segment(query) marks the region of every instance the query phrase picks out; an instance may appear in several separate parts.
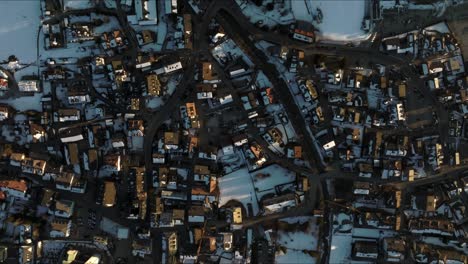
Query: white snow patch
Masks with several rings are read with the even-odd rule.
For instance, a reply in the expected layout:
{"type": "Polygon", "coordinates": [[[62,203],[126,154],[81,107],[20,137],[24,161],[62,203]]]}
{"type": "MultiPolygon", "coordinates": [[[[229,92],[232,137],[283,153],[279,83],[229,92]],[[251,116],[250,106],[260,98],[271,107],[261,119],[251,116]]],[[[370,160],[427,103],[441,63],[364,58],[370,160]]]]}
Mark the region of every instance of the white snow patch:
{"type": "Polygon", "coordinates": [[[319,37],[325,40],[342,41],[359,41],[367,39],[370,35],[362,30],[361,27],[364,16],[366,1],[342,0],[329,1],[327,0],[307,0],[303,1],[291,1],[292,5],[292,10],[296,20],[300,20],[312,23],[315,26],[320,30],[319,37]],[[318,23],[313,20],[313,16],[317,14],[317,9],[320,9],[323,15],[321,23],[318,23]]]}
{"type": "Polygon", "coordinates": [[[295,181],[295,173],[284,168],[276,164],[274,164],[251,173],[252,175],[252,180],[254,185],[258,192],[262,192],[274,189],[276,185],[277,186],[295,181]]]}
{"type": "Polygon", "coordinates": [[[0,17],[0,38],[2,42],[0,53],[0,61],[5,60],[11,55],[15,55],[23,64],[36,61],[37,55],[37,35],[40,25],[40,1],[0,1],[0,10],[2,10],[2,14],[0,17]]]}
{"type": "Polygon", "coordinates": [[[243,168],[236,171],[226,175],[224,177],[218,178],[218,184],[220,192],[219,205],[222,206],[232,200],[241,202],[244,206],[247,211],[248,209],[248,204],[251,203],[254,215],[257,215],[258,211],[259,211],[257,199],[256,200],[254,187],[247,168],[243,168]]]}
{"type": "Polygon", "coordinates": [[[308,223],[306,230],[296,230],[292,232],[287,232],[283,230],[278,230],[277,244],[287,248],[286,254],[280,254],[276,256],[276,263],[316,263],[316,259],[309,255],[304,252],[307,250],[317,250],[319,233],[318,228],[315,217],[306,217],[297,217],[279,220],[293,225],[299,223],[299,224],[308,223]]]}
{"type": "Polygon", "coordinates": [[[333,235],[332,238],[329,256],[330,256],[329,261],[330,264],[349,263],[351,254],[352,244],[352,238],[351,234],[341,234],[337,235],[333,235]]]}
{"type": "Polygon", "coordinates": [[[29,110],[42,111],[42,105],[41,103],[42,93],[37,93],[33,95],[35,96],[25,96],[16,98],[12,98],[1,100],[0,99],[0,103],[7,104],[11,106],[18,111],[25,111],[29,110]]]}

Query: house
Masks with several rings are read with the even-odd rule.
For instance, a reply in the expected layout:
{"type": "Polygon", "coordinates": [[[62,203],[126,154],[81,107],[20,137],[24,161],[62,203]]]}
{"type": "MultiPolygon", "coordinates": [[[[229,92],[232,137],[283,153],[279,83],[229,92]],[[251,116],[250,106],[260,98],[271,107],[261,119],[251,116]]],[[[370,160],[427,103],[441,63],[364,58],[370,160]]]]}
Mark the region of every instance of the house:
{"type": "Polygon", "coordinates": [[[165,155],[163,154],[157,153],[153,153],[152,158],[154,164],[164,164],[165,162],[165,155]]]}
{"type": "Polygon", "coordinates": [[[0,191],[1,191],[7,194],[7,196],[10,196],[18,198],[29,198],[29,194],[27,194],[28,188],[27,184],[25,181],[19,180],[3,180],[1,181],[0,182],[0,191]]]}
{"type": "Polygon", "coordinates": [[[232,140],[234,144],[234,146],[239,147],[243,145],[248,143],[248,138],[246,134],[235,134],[237,135],[233,136],[232,140]]]}
{"type": "Polygon", "coordinates": [[[72,224],[72,220],[63,220],[55,219],[50,223],[51,227],[50,232],[49,234],[51,238],[58,238],[69,237],[70,235],[71,228],[72,224]]]}
{"type": "Polygon", "coordinates": [[[208,83],[212,83],[219,82],[217,73],[214,71],[213,70],[213,66],[211,62],[203,62],[202,65],[202,78],[204,82],[208,83]]]}
{"type": "Polygon", "coordinates": [[[107,154],[103,159],[103,169],[110,171],[117,172],[119,172],[121,169],[121,156],[118,154],[107,154]]]}
{"type": "Polygon", "coordinates": [[[242,224],[242,208],[240,207],[235,207],[233,211],[233,223],[236,224],[242,224]]]}
{"type": "Polygon", "coordinates": [[[197,117],[197,113],[195,103],[191,102],[187,102],[186,104],[187,112],[188,117],[192,119],[197,117]]]}
{"type": "Polygon", "coordinates": [[[45,129],[40,125],[30,122],[29,126],[29,130],[28,141],[33,143],[37,143],[44,142],[47,140],[47,133],[45,129]]]}
{"type": "Polygon", "coordinates": [[[297,205],[297,201],[296,196],[294,193],[290,193],[266,199],[265,198],[262,202],[262,207],[265,213],[266,214],[270,214],[274,213],[281,212],[297,205]]]}
{"type": "Polygon", "coordinates": [[[75,174],[71,172],[68,172],[64,171],[60,173],[59,173],[55,179],[56,188],[60,190],[63,190],[70,191],[72,187],[72,185],[75,180],[75,174]]]}
{"type": "Polygon", "coordinates": [[[8,75],[6,75],[1,69],[0,71],[0,91],[7,91],[9,87],[8,86],[8,75]]]}
{"type": "Polygon", "coordinates": [[[63,165],[59,165],[55,164],[52,162],[47,162],[45,172],[42,178],[44,179],[42,180],[55,180],[58,176],[59,174],[63,172],[63,165]]]}
{"type": "Polygon", "coordinates": [[[40,92],[39,81],[37,80],[22,80],[18,82],[18,89],[20,92],[29,93],[36,92],[40,92]]]}
{"type": "Polygon", "coordinates": [[[56,114],[56,121],[62,122],[79,121],[81,117],[80,110],[78,109],[59,109],[56,114]]]}
{"type": "Polygon", "coordinates": [[[107,207],[111,207],[115,205],[116,197],[116,189],[115,182],[110,181],[106,181],[104,182],[104,186],[103,203],[102,201],[103,206],[107,207]]]}
{"type": "Polygon", "coordinates": [[[185,48],[190,49],[190,50],[193,49],[192,36],[192,18],[190,14],[185,14],[183,15],[184,27],[184,40],[185,48]]]}
{"type": "Polygon", "coordinates": [[[57,200],[56,202],[55,200],[55,205],[51,207],[49,207],[48,213],[57,217],[67,218],[71,218],[71,215],[72,217],[74,211],[75,203],[74,201],[64,200],[57,200]]]}
{"type": "Polygon", "coordinates": [[[174,150],[179,148],[179,133],[177,132],[165,132],[164,135],[164,147],[167,149],[174,149],[174,150]]]}
{"type": "Polygon", "coordinates": [[[171,232],[173,233],[168,233],[164,234],[164,239],[166,239],[166,242],[168,250],[169,255],[175,254],[177,252],[178,246],[178,237],[176,232],[171,232]]]}
{"type": "Polygon", "coordinates": [[[408,230],[412,233],[416,234],[431,235],[429,234],[435,235],[451,237],[454,233],[454,228],[452,222],[444,218],[430,217],[432,218],[413,218],[408,221],[408,230]]]}
{"type": "Polygon", "coordinates": [[[218,234],[222,235],[222,241],[223,249],[226,251],[230,251],[232,249],[233,243],[233,233],[229,232],[223,232],[218,234]]]}
{"type": "Polygon", "coordinates": [[[162,89],[161,84],[159,80],[158,75],[154,74],[150,74],[146,76],[146,80],[147,88],[148,95],[153,96],[161,96],[162,94],[162,89]]]}
{"type": "Polygon", "coordinates": [[[67,154],[68,159],[67,160],[70,165],[79,165],[80,161],[79,157],[78,146],[76,143],[69,143],[68,145],[67,143],[68,155],[67,154]]]}
{"type": "Polygon", "coordinates": [[[150,255],[152,252],[152,240],[150,239],[134,239],[132,243],[132,253],[135,257],[136,256],[143,258],[147,255],[150,255]]]}
{"type": "Polygon", "coordinates": [[[82,129],[79,127],[73,127],[75,128],[71,128],[60,130],[59,131],[59,136],[62,143],[67,143],[76,142],[84,139],[82,132],[82,129]]]}
{"type": "Polygon", "coordinates": [[[135,14],[135,19],[132,18],[128,20],[131,21],[137,22],[132,24],[144,25],[156,25],[158,22],[158,18],[157,1],[155,0],[135,0],[134,2],[135,14]]]}
{"type": "Polygon", "coordinates": [[[189,209],[188,212],[188,222],[191,223],[196,223],[201,224],[199,223],[204,223],[205,219],[205,210],[203,206],[192,205],[189,209]]]}
{"type": "Polygon", "coordinates": [[[42,197],[41,200],[40,205],[44,207],[50,207],[55,198],[56,192],[50,189],[46,188],[44,188],[42,193],[42,197]]]}
{"type": "Polygon", "coordinates": [[[21,166],[22,172],[25,173],[40,175],[40,176],[44,175],[45,172],[46,162],[45,160],[32,159],[32,158],[27,157],[23,159],[21,166]]]}
{"type": "Polygon", "coordinates": [[[177,62],[175,63],[169,64],[155,70],[155,73],[159,75],[160,74],[167,74],[172,73],[174,72],[182,69],[182,65],[181,62],[177,62]]]}
{"type": "Polygon", "coordinates": [[[4,104],[0,105],[0,122],[5,120],[11,117],[11,111],[9,106],[7,105],[2,105],[4,104]]]}
{"type": "Polygon", "coordinates": [[[406,254],[406,240],[398,238],[397,238],[388,237],[383,239],[383,243],[382,243],[384,254],[384,260],[387,262],[396,262],[401,263],[405,260],[406,254]]]}
{"type": "Polygon", "coordinates": [[[19,263],[24,264],[35,263],[34,254],[34,246],[32,245],[23,245],[19,247],[19,263]]]}
{"type": "Polygon", "coordinates": [[[87,185],[87,182],[85,178],[79,178],[75,177],[75,179],[72,183],[71,189],[70,191],[74,193],[81,193],[81,194],[85,193],[87,185]]]}
{"type": "Polygon", "coordinates": [[[17,167],[21,167],[21,165],[26,157],[24,153],[19,153],[13,152],[15,153],[11,153],[10,158],[10,165],[17,167]]]}
{"type": "Polygon", "coordinates": [[[89,95],[86,91],[82,91],[73,89],[69,89],[67,99],[68,97],[68,103],[71,104],[80,104],[89,103],[91,100],[89,95]]]}

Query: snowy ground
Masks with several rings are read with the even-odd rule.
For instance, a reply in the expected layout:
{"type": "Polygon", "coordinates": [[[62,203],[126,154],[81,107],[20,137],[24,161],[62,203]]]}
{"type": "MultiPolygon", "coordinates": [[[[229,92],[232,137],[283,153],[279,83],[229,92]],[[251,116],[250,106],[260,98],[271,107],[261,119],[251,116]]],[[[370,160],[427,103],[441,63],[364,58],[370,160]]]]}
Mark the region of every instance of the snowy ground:
{"type": "Polygon", "coordinates": [[[276,164],[274,164],[251,173],[252,179],[255,188],[258,192],[260,197],[260,193],[263,197],[266,193],[275,193],[275,186],[281,185],[295,181],[295,173],[284,168],[276,164]]]}
{"type": "Polygon", "coordinates": [[[248,212],[248,204],[251,203],[252,205],[254,215],[257,215],[259,210],[254,188],[250,175],[247,168],[243,168],[241,169],[226,175],[224,177],[218,178],[218,184],[220,192],[219,205],[222,206],[231,201],[238,201],[242,203],[248,212]]]}
{"type": "Polygon", "coordinates": [[[306,0],[304,1],[291,1],[292,5],[292,11],[296,19],[312,23],[315,26],[320,30],[319,38],[324,40],[341,41],[361,41],[366,39],[371,35],[361,30],[361,26],[364,16],[365,7],[366,1],[358,0],[338,0],[334,1],[324,0],[306,0]],[[321,23],[317,23],[313,18],[317,13],[317,7],[322,11],[323,17],[321,23]]]}
{"type": "Polygon", "coordinates": [[[0,100],[0,103],[8,104],[18,111],[25,111],[29,110],[42,111],[42,107],[41,102],[42,95],[41,93],[37,93],[33,96],[25,96],[17,98],[11,99],[13,98],[2,100],[0,100]]]}
{"type": "Polygon", "coordinates": [[[15,55],[23,65],[24,64],[35,62],[37,57],[37,35],[40,24],[40,1],[0,1],[0,10],[2,10],[2,14],[0,17],[0,38],[2,41],[0,53],[0,61],[6,60],[11,55],[15,55]]]}
{"type": "Polygon", "coordinates": [[[352,235],[350,234],[337,234],[332,236],[331,246],[330,251],[330,257],[329,262],[330,264],[334,264],[349,263],[351,259],[352,241],[352,235]]]}
{"type": "Polygon", "coordinates": [[[287,232],[283,230],[278,230],[277,244],[288,249],[284,255],[278,252],[275,261],[278,263],[316,263],[316,259],[305,253],[306,251],[317,250],[318,228],[315,217],[294,217],[290,218],[282,219],[279,221],[288,223],[292,225],[301,224],[308,222],[307,230],[296,230],[292,232],[287,232]]]}

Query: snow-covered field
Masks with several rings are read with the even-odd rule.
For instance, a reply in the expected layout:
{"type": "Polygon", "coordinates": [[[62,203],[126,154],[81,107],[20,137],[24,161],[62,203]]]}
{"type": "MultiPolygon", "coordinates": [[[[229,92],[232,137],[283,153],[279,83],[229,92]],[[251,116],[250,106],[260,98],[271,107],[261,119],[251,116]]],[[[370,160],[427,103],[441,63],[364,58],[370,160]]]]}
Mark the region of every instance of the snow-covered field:
{"type": "Polygon", "coordinates": [[[278,230],[277,244],[286,249],[286,253],[281,252],[277,252],[275,261],[278,263],[316,263],[316,259],[305,252],[310,251],[317,250],[318,228],[315,217],[293,217],[291,218],[282,219],[279,221],[288,223],[292,225],[296,225],[308,223],[306,230],[295,230],[294,232],[278,230]]]}
{"type": "Polygon", "coordinates": [[[251,203],[252,205],[254,215],[258,215],[257,214],[259,210],[254,188],[250,175],[247,168],[243,168],[241,169],[226,175],[224,177],[218,178],[218,184],[220,192],[219,205],[222,206],[231,201],[236,201],[241,202],[244,206],[247,211],[248,209],[248,204],[251,203]]]}
{"type": "Polygon", "coordinates": [[[0,99],[0,103],[8,104],[18,111],[25,111],[29,110],[42,111],[42,105],[41,103],[42,93],[37,93],[33,96],[26,96],[1,100],[0,99]]]}
{"type": "Polygon", "coordinates": [[[292,11],[296,20],[300,20],[312,23],[315,26],[320,30],[319,38],[324,40],[341,41],[362,41],[369,37],[369,34],[364,32],[361,27],[364,16],[366,1],[360,0],[337,0],[333,1],[327,0],[307,0],[303,1],[292,1],[292,11]],[[321,9],[323,16],[321,23],[314,21],[313,16],[317,14],[317,9],[321,9]]]}
{"type": "Polygon", "coordinates": [[[20,61],[23,64],[35,62],[37,57],[37,35],[40,24],[40,1],[32,0],[24,0],[20,1],[0,1],[0,8],[1,12],[0,21],[0,36],[1,42],[0,57],[0,61],[6,60],[11,55],[15,55],[20,61]]]}
{"type": "Polygon", "coordinates": [[[352,235],[348,233],[349,234],[336,234],[332,236],[329,264],[334,264],[349,263],[351,254],[352,246],[352,235]]]}
{"type": "Polygon", "coordinates": [[[248,17],[251,23],[258,23],[267,26],[271,28],[279,24],[283,25],[291,23],[294,21],[294,17],[292,15],[289,11],[289,2],[284,0],[284,3],[280,3],[276,4],[270,12],[265,5],[274,3],[276,1],[263,1],[263,5],[259,7],[252,3],[251,1],[237,0],[237,2],[241,8],[243,13],[248,17]]]}
{"type": "Polygon", "coordinates": [[[274,190],[275,186],[284,184],[289,183],[295,181],[295,173],[284,168],[276,164],[274,164],[259,170],[252,173],[252,177],[254,184],[255,188],[260,192],[266,192],[264,191],[274,190]]]}
{"type": "Polygon", "coordinates": [[[288,184],[295,182],[295,173],[284,168],[276,164],[274,164],[262,169],[250,173],[246,167],[228,174],[218,179],[218,184],[220,191],[220,207],[232,200],[241,202],[245,207],[246,211],[248,208],[247,203],[252,203],[252,207],[255,215],[259,212],[258,202],[265,194],[276,194],[275,186],[288,184]]]}

